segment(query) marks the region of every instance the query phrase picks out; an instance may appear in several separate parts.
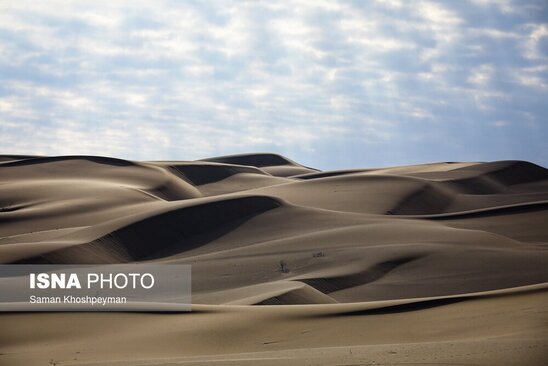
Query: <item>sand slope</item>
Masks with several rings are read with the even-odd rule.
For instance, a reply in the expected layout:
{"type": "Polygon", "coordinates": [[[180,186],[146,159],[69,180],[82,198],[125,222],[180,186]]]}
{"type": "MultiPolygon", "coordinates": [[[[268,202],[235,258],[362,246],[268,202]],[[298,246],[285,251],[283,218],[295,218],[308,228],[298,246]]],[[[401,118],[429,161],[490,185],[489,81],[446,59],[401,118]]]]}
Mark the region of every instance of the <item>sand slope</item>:
{"type": "Polygon", "coordinates": [[[0,327],[9,330],[0,336],[0,364],[31,364],[96,362],[102,364],[206,364],[223,360],[223,364],[251,364],[258,359],[267,364],[365,364],[370,363],[511,364],[526,359],[531,364],[543,364],[547,343],[548,250],[548,169],[526,162],[506,161],[483,163],[440,163],[378,169],[320,172],[274,154],[250,154],[189,161],[135,162],[103,157],[81,156],[52,157],[0,156],[0,263],[122,263],[140,261],[193,264],[193,314],[0,314],[0,327]]]}

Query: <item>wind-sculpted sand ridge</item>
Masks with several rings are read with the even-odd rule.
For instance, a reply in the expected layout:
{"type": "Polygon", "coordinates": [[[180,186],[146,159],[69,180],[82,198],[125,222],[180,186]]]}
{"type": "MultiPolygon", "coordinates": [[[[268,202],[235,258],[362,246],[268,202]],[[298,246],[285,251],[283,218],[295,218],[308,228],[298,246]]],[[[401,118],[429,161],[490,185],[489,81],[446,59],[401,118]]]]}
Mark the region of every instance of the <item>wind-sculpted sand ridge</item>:
{"type": "Polygon", "coordinates": [[[157,161],[139,162],[95,156],[41,157],[37,156],[0,156],[0,263],[179,263],[192,265],[193,313],[185,314],[1,314],[0,364],[95,364],[99,365],[208,364],[335,364],[407,363],[460,364],[544,364],[547,349],[548,217],[548,171],[543,167],[520,161],[445,163],[321,172],[275,154],[247,154],[192,161],[157,161]],[[311,349],[314,354],[303,355],[302,349],[311,349]]]}

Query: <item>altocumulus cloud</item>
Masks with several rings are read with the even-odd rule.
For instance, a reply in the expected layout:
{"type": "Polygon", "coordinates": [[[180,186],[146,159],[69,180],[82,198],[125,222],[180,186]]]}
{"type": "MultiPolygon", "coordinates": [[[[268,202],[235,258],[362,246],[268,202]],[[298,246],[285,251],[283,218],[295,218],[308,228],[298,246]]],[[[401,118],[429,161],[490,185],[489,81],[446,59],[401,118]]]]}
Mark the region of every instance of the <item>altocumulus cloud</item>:
{"type": "Polygon", "coordinates": [[[108,155],[133,159],[196,159],[215,155],[257,151],[275,151],[310,165],[325,168],[386,165],[445,160],[524,159],[547,165],[548,137],[546,94],[548,90],[548,5],[544,0],[398,1],[217,1],[213,2],[150,1],[51,1],[0,2],[0,144],[3,153],[108,155]]]}

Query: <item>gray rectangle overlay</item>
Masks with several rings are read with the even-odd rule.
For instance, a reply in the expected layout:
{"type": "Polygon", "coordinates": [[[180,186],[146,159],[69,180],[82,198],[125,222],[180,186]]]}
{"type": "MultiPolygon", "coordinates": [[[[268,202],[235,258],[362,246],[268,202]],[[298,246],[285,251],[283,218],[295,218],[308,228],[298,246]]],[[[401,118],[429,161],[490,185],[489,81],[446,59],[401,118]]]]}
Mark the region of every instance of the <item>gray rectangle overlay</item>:
{"type": "Polygon", "coordinates": [[[9,265],[0,265],[0,311],[149,311],[153,312],[172,311],[191,311],[191,266],[174,264],[129,264],[95,265],[26,265],[13,264],[9,265]]]}

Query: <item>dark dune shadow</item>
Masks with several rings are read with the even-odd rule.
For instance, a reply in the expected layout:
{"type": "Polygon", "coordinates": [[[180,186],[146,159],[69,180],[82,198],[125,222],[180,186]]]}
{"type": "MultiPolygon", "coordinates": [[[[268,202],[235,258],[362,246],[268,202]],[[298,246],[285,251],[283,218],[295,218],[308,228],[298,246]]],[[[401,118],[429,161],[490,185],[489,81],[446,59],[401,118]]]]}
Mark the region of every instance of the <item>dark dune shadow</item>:
{"type": "Polygon", "coordinates": [[[246,154],[236,155],[217,157],[202,159],[204,161],[223,163],[231,164],[246,165],[258,167],[262,167],[280,165],[299,165],[294,162],[280,155],[269,153],[259,153],[255,154],[246,154]]]}
{"type": "Polygon", "coordinates": [[[322,278],[302,279],[301,281],[318,290],[325,294],[328,294],[337,291],[370,283],[375,281],[381,278],[396,268],[410,262],[421,258],[421,256],[407,256],[404,257],[376,264],[369,268],[361,272],[345,276],[322,278]]]}
{"type": "Polygon", "coordinates": [[[225,200],[212,202],[178,209],[153,216],[126,226],[91,242],[54,251],[38,256],[20,260],[14,263],[70,263],[75,264],[120,263],[156,259],[185,252],[206,244],[224,235],[238,227],[254,216],[281,206],[281,202],[273,198],[265,196],[248,196],[225,200]]]}
{"type": "Polygon", "coordinates": [[[136,163],[131,161],[120,159],[107,157],[97,156],[76,155],[72,156],[44,157],[29,157],[22,160],[9,161],[2,163],[2,167],[7,167],[28,165],[32,165],[48,163],[61,161],[82,160],[86,160],[94,163],[106,165],[119,166],[133,166],[137,165],[136,163]]]}
{"type": "Polygon", "coordinates": [[[174,165],[169,167],[169,170],[178,176],[187,181],[192,185],[197,186],[220,181],[239,173],[251,173],[263,175],[267,175],[266,173],[258,169],[243,166],[213,165],[206,165],[191,164],[187,165],[174,165]]]}
{"type": "Polygon", "coordinates": [[[396,305],[379,308],[346,312],[334,314],[328,314],[322,315],[319,317],[342,316],[359,316],[374,315],[393,314],[407,312],[424,310],[437,307],[458,303],[470,299],[466,297],[461,297],[457,298],[449,298],[428,300],[396,305]]]}
{"type": "Polygon", "coordinates": [[[506,215],[511,215],[521,213],[546,211],[548,208],[548,201],[542,201],[540,202],[530,202],[519,204],[515,204],[501,207],[485,208],[461,212],[427,215],[411,215],[407,218],[413,218],[413,217],[425,219],[436,220],[464,219],[469,218],[490,217],[506,215]]]}

